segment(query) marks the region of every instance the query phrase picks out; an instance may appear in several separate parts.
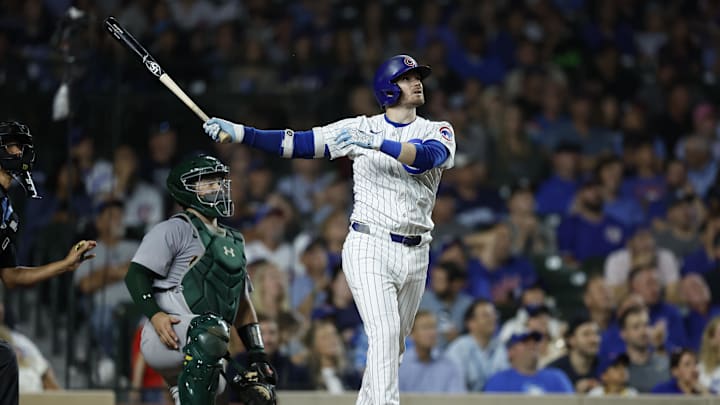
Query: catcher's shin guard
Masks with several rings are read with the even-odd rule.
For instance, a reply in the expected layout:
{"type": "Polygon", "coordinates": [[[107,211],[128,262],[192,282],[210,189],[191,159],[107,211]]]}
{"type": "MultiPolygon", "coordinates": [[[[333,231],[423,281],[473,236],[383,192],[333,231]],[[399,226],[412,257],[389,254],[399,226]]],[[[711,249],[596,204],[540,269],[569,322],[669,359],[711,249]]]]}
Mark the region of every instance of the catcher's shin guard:
{"type": "Polygon", "coordinates": [[[184,348],[185,358],[182,371],[179,377],[178,386],[181,405],[211,405],[215,403],[215,396],[218,389],[219,377],[222,370],[222,358],[227,353],[230,333],[228,325],[219,317],[213,314],[205,314],[192,319],[187,334],[187,341],[184,348]]]}

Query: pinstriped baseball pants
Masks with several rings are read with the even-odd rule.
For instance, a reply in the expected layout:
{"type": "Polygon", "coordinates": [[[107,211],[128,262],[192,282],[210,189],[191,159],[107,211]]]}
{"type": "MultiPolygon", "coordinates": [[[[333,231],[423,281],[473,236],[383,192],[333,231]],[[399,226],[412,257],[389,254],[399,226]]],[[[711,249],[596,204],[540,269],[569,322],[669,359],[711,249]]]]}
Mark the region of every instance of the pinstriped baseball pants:
{"type": "Polygon", "coordinates": [[[369,344],[366,367],[356,405],[399,405],[398,372],[400,357],[405,350],[404,343],[405,337],[410,333],[418,307],[424,291],[429,259],[429,244],[410,247],[387,239],[350,230],[344,244],[342,256],[343,270],[364,324],[369,344]]]}

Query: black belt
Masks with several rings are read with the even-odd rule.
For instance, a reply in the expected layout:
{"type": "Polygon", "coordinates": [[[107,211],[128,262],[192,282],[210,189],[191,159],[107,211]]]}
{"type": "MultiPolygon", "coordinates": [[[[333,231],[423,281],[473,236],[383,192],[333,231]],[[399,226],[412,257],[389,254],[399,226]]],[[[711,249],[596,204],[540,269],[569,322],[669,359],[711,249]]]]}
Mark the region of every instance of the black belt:
{"type": "MultiPolygon", "coordinates": [[[[422,237],[419,235],[413,235],[409,236],[397,234],[390,232],[390,238],[393,242],[400,243],[406,246],[417,246],[421,243],[422,237]]],[[[369,225],[356,222],[352,222],[351,227],[355,231],[367,234],[371,234],[369,225]]]]}

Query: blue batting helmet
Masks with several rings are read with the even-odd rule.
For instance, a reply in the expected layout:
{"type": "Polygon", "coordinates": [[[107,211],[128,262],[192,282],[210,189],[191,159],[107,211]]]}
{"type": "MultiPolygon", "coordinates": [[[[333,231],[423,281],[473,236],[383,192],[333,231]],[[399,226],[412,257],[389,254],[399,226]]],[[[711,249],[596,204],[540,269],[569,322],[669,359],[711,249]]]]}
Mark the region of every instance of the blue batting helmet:
{"type": "Polygon", "coordinates": [[[379,104],[384,108],[391,106],[397,102],[401,93],[401,88],[394,82],[402,75],[415,69],[423,79],[430,75],[431,71],[430,66],[420,65],[410,56],[401,54],[392,57],[383,63],[376,72],[374,78],[374,90],[375,96],[379,104]]]}

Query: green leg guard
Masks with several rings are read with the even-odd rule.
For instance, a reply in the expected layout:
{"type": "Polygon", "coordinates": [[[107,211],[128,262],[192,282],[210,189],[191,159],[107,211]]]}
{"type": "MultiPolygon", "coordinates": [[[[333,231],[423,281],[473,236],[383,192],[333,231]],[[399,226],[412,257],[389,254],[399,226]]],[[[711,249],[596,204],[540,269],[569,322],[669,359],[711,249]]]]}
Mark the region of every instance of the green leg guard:
{"type": "Polygon", "coordinates": [[[228,325],[219,316],[212,314],[205,314],[193,318],[188,329],[187,342],[184,348],[185,358],[182,371],[178,381],[179,397],[182,405],[213,405],[218,387],[220,373],[222,369],[222,358],[227,353],[230,333],[228,325]]]}

